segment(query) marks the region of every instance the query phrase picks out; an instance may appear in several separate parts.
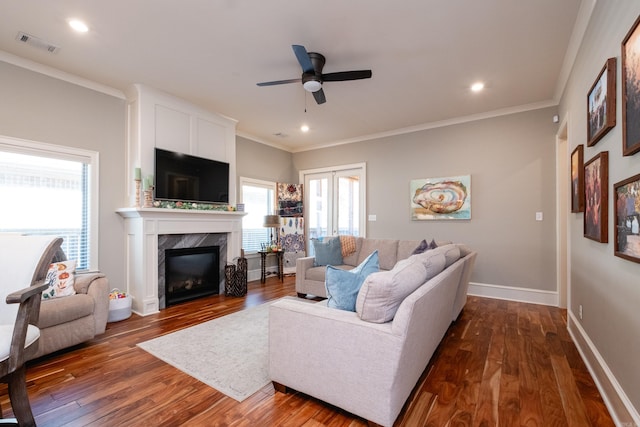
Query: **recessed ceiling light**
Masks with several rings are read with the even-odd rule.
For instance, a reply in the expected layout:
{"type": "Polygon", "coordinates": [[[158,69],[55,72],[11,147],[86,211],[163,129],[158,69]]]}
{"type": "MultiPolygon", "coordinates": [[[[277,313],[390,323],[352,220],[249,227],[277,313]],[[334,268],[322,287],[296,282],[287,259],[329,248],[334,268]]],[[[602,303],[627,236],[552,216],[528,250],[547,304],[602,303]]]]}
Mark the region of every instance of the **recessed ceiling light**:
{"type": "Polygon", "coordinates": [[[485,86],[484,83],[480,82],[477,82],[471,85],[471,90],[474,92],[479,92],[483,90],[485,86]]]}
{"type": "Polygon", "coordinates": [[[309,126],[305,124],[303,125],[302,125],[300,129],[301,129],[301,131],[306,133],[307,132],[308,132],[310,128],[309,127],[309,126]]]}
{"type": "Polygon", "coordinates": [[[69,22],[70,27],[75,31],[85,33],[83,32],[88,32],[89,29],[87,25],[83,22],[77,19],[73,19],[69,20],[69,22]]]}

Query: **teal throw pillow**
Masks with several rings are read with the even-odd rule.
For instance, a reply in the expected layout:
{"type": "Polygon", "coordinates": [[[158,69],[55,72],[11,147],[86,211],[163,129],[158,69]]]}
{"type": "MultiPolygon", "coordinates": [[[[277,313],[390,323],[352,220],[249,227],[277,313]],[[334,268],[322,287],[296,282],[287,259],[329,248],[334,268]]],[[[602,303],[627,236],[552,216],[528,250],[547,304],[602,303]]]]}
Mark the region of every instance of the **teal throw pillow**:
{"type": "Polygon", "coordinates": [[[379,262],[378,251],[376,250],[371,254],[359,265],[351,270],[344,270],[328,265],[326,269],[325,282],[328,297],[327,306],[348,311],[355,311],[355,306],[358,293],[367,276],[372,273],[379,271],[379,262]]]}
{"type": "Polygon", "coordinates": [[[315,254],[315,266],[334,265],[339,265],[343,264],[343,261],[341,249],[341,245],[339,237],[327,237],[322,240],[316,239],[312,240],[315,254]]]}

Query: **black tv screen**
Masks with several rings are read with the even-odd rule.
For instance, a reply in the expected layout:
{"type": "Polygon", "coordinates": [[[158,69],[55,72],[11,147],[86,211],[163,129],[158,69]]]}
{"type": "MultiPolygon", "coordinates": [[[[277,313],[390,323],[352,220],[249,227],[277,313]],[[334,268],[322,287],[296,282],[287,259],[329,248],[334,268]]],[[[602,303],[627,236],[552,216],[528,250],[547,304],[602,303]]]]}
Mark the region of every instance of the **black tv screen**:
{"type": "Polygon", "coordinates": [[[155,199],[166,200],[214,203],[229,203],[229,163],[217,161],[175,152],[156,148],[155,153],[155,199]]]}

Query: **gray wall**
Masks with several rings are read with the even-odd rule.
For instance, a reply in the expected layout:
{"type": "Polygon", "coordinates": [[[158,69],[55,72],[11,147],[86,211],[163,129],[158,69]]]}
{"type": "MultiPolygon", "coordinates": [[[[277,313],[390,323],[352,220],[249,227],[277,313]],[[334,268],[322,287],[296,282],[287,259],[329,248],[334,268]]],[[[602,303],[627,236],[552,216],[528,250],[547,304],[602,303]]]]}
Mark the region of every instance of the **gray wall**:
{"type": "Polygon", "coordinates": [[[561,121],[567,121],[569,153],[579,144],[585,145],[585,162],[602,151],[609,151],[609,201],[608,244],[598,243],[583,237],[583,213],[571,214],[569,220],[571,280],[571,299],[569,309],[620,384],[635,408],[640,408],[640,372],[637,361],[640,348],[640,265],[614,256],[614,219],[613,184],[640,173],[640,152],[630,157],[622,157],[621,42],[640,13],[640,3],[636,0],[597,1],[597,3],[560,105],[561,121]],[[618,57],[617,74],[617,125],[593,147],[586,147],[586,95],[606,61],[610,57],[618,57]],[[583,305],[583,321],[577,314],[583,305]]]}
{"type": "Polygon", "coordinates": [[[124,287],[124,232],[123,221],[114,211],[122,205],[124,198],[126,109],[124,100],[37,73],[0,61],[0,135],[90,150],[99,152],[100,183],[99,220],[99,267],[109,278],[112,287],[124,287]]]}
{"type": "MultiPolygon", "coordinates": [[[[298,179],[293,167],[291,153],[283,150],[252,141],[237,135],[236,140],[236,167],[238,183],[237,184],[238,191],[237,200],[240,200],[240,191],[239,178],[244,177],[274,182],[297,183],[298,179]]],[[[248,257],[248,269],[259,276],[260,262],[260,257],[248,257]]],[[[267,264],[270,268],[276,266],[276,261],[274,256],[267,257],[267,264]]]]}
{"type": "MultiPolygon", "coordinates": [[[[238,182],[237,183],[239,190],[239,176],[275,182],[298,183],[298,177],[293,169],[292,156],[289,152],[252,141],[237,135],[236,140],[236,169],[238,182]]],[[[240,193],[238,192],[238,200],[240,200],[240,193]]]]}
{"type": "Polygon", "coordinates": [[[552,291],[556,291],[555,240],[555,136],[558,127],[551,122],[556,108],[547,108],[407,134],[293,154],[294,168],[300,170],[362,162],[367,164],[367,214],[376,214],[377,221],[367,223],[367,237],[413,239],[422,238],[465,242],[479,252],[472,282],[552,291]],[[410,221],[409,182],[413,179],[462,175],[471,174],[472,214],[471,221],[410,221]],[[543,212],[545,221],[539,222],[534,218],[537,211],[543,212]]]}

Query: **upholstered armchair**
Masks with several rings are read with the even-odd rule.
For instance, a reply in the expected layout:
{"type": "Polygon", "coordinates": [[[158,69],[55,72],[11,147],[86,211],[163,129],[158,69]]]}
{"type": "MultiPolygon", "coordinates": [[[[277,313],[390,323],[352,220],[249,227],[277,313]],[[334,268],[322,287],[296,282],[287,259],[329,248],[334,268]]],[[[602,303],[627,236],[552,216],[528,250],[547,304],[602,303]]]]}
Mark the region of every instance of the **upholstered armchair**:
{"type": "Polygon", "coordinates": [[[22,426],[36,426],[28,398],[26,383],[26,370],[25,363],[38,349],[40,330],[34,325],[38,322],[41,300],[41,294],[48,287],[43,283],[52,258],[62,243],[62,239],[49,236],[24,236],[13,234],[0,234],[0,380],[7,383],[12,408],[18,424],[22,426]]]}

